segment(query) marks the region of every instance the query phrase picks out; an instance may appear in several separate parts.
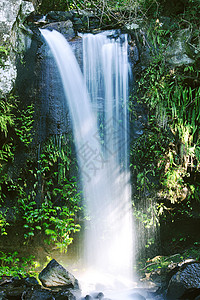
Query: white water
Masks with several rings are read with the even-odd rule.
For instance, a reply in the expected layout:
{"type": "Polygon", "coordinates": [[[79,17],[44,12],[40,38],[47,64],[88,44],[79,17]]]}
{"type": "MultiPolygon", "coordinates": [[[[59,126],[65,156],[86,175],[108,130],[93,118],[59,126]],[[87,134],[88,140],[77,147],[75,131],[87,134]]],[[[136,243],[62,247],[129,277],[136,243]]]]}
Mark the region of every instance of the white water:
{"type": "Polygon", "coordinates": [[[65,93],[72,119],[77,153],[81,172],[83,188],[87,206],[89,220],[86,225],[85,236],[85,255],[86,269],[91,271],[92,281],[97,281],[96,274],[103,274],[103,279],[110,283],[114,282],[108,288],[115,288],[115,285],[123,284],[125,278],[131,281],[132,277],[134,244],[133,239],[133,226],[130,193],[130,178],[128,166],[128,107],[127,109],[129,67],[127,45],[127,39],[124,34],[123,40],[108,37],[113,32],[94,35],[90,34],[83,35],[83,47],[84,77],[69,45],[63,36],[56,31],[49,31],[44,28],[41,32],[49,46],[57,63],[61,76],[65,93]]]}

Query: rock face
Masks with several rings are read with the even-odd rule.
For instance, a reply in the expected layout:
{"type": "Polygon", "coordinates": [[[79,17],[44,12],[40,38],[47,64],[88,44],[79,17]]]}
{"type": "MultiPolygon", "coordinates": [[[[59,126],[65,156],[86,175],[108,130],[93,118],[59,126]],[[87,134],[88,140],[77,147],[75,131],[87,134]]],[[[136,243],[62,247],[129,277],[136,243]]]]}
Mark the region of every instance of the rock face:
{"type": "Polygon", "coordinates": [[[169,63],[176,66],[192,64],[194,63],[194,54],[196,53],[192,53],[192,46],[190,43],[191,37],[191,33],[189,29],[185,29],[178,31],[176,35],[173,38],[173,40],[168,50],[167,51],[167,58],[169,63]]]}
{"type": "Polygon", "coordinates": [[[16,59],[16,52],[18,54],[26,49],[30,44],[30,37],[31,32],[23,24],[24,20],[30,13],[34,11],[33,3],[27,1],[19,0],[2,0],[0,3],[0,45],[6,47],[4,48],[9,49],[9,54],[4,59],[4,67],[0,67],[0,89],[3,94],[9,93],[12,89],[15,82],[17,76],[16,59]]]}
{"type": "Polygon", "coordinates": [[[66,287],[78,288],[78,283],[74,276],[69,272],[55,260],[54,259],[49,262],[49,263],[42,271],[39,275],[39,278],[42,283],[44,287],[48,287],[48,288],[65,286],[66,287]]]}
{"type": "Polygon", "coordinates": [[[63,34],[67,40],[69,40],[75,37],[75,33],[74,31],[72,22],[69,20],[65,21],[55,22],[49,24],[42,27],[43,29],[56,30],[63,34]]]}
{"type": "MultiPolygon", "coordinates": [[[[169,282],[167,293],[167,300],[170,300],[183,299],[181,298],[186,291],[190,289],[199,289],[200,287],[200,263],[196,262],[193,263],[185,264],[172,276],[170,281],[169,282]]],[[[188,298],[191,299],[193,298],[188,298]]]]}
{"type": "MultiPolygon", "coordinates": [[[[33,101],[35,104],[36,114],[39,121],[36,125],[37,126],[36,131],[38,134],[38,140],[43,141],[48,136],[52,134],[63,134],[67,132],[70,127],[67,106],[59,71],[58,70],[57,65],[48,46],[42,37],[38,34],[38,42],[35,46],[35,52],[34,49],[34,41],[33,41],[26,61],[27,63],[22,66],[19,78],[21,82],[18,82],[18,86],[20,98],[24,102],[30,99],[30,94],[32,95],[33,101]],[[29,80],[24,88],[23,85],[28,76],[27,75],[29,71],[29,80]],[[26,72],[26,77],[24,80],[22,77],[26,72]],[[33,86],[33,92],[29,92],[33,86]],[[35,59],[31,62],[32,57],[35,59]]],[[[53,22],[42,27],[42,29],[56,30],[62,33],[68,41],[74,38],[75,34],[71,20],[59,22],[53,22]]],[[[77,43],[76,41],[72,43],[77,43]]]]}

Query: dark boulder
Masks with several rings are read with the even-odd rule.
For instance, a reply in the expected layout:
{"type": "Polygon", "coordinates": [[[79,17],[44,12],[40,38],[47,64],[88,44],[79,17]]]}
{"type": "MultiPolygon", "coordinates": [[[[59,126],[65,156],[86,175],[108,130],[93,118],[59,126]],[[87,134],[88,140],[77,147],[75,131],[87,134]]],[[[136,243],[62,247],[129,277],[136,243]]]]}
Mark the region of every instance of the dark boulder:
{"type": "Polygon", "coordinates": [[[25,277],[27,278],[17,277],[3,276],[0,280],[0,300],[6,300],[10,299],[15,300],[21,299],[26,300],[73,300],[80,299],[81,294],[79,289],[79,285],[77,279],[56,261],[52,260],[47,266],[39,275],[41,281],[45,287],[40,285],[36,278],[32,277],[25,277]]]}
{"type": "Polygon", "coordinates": [[[74,300],[79,299],[79,297],[77,298],[72,291],[66,290],[61,290],[61,291],[57,293],[55,299],[58,300],[74,300]]]}
{"type": "Polygon", "coordinates": [[[57,299],[53,296],[51,291],[40,288],[35,288],[37,289],[30,289],[26,290],[23,294],[23,298],[21,299],[28,300],[53,300],[57,299]]]}
{"type": "MultiPolygon", "coordinates": [[[[169,283],[166,296],[167,300],[186,299],[188,298],[181,298],[188,290],[193,291],[190,289],[195,289],[195,290],[200,288],[200,263],[198,262],[193,262],[191,263],[186,263],[180,266],[179,270],[172,276],[169,282],[169,283]]],[[[189,298],[187,299],[191,299],[193,298],[189,298]]]]}
{"type": "Polygon", "coordinates": [[[0,287],[0,296],[1,294],[6,297],[4,298],[7,299],[21,299],[22,296],[28,287],[33,286],[39,286],[39,284],[35,278],[27,277],[28,278],[11,277],[7,276],[2,279],[1,278],[0,287]]]}
{"type": "Polygon", "coordinates": [[[63,21],[72,20],[73,16],[72,12],[66,11],[51,11],[47,13],[46,18],[49,21],[58,22],[63,21]]]}
{"type": "Polygon", "coordinates": [[[63,34],[67,40],[70,40],[75,37],[75,33],[74,31],[72,22],[69,20],[65,21],[62,21],[50,23],[42,27],[43,29],[56,30],[63,34]]]}

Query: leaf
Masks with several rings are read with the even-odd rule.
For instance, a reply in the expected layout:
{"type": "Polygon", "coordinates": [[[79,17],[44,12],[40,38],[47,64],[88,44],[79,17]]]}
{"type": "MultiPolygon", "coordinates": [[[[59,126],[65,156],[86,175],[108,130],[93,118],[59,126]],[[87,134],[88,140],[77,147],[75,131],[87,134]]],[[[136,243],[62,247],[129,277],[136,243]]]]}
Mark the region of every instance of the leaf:
{"type": "Polygon", "coordinates": [[[41,226],[36,226],[36,229],[41,230],[42,229],[41,226]]]}

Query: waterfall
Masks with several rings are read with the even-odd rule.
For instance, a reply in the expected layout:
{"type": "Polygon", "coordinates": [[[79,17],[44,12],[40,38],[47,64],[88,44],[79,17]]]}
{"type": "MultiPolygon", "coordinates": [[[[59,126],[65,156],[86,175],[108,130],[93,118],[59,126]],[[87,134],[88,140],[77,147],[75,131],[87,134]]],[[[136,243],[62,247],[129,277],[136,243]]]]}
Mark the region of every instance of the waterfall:
{"type": "Polygon", "coordinates": [[[41,32],[50,48],[58,67],[62,80],[65,94],[72,120],[77,155],[80,168],[84,195],[87,208],[87,218],[85,232],[84,256],[87,268],[91,268],[97,272],[107,273],[116,276],[125,276],[130,279],[132,275],[134,242],[130,183],[128,145],[129,134],[128,117],[128,85],[130,68],[128,60],[128,44],[126,35],[116,36],[114,31],[103,32],[95,35],[89,34],[82,35],[83,45],[83,74],[81,71],[73,52],[65,38],[55,30],[42,29],[41,32]]]}

